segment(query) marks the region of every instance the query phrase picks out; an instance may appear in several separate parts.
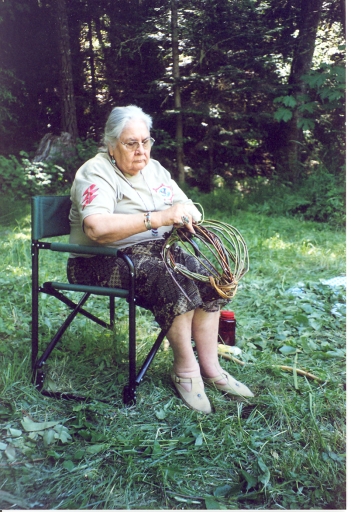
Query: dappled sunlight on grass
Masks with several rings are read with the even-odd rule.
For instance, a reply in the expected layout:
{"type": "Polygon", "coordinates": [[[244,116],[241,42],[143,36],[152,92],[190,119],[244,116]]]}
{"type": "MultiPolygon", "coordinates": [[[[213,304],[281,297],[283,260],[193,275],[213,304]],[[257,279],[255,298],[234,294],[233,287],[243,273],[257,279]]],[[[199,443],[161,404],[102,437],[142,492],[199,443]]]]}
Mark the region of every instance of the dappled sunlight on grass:
{"type": "Polygon", "coordinates": [[[26,233],[23,232],[19,233],[15,233],[13,238],[15,239],[13,240],[23,240],[27,241],[30,240],[30,232],[26,233]]]}

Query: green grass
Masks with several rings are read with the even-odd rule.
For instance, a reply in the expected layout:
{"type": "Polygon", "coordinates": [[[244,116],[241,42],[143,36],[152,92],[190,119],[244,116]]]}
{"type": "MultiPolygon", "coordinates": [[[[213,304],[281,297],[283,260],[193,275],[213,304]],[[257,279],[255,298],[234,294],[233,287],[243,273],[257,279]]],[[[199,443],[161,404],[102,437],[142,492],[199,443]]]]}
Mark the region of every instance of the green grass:
{"type": "MultiPolygon", "coordinates": [[[[137,405],[127,409],[122,402],[122,391],[127,375],[127,341],[126,304],[122,302],[117,306],[118,327],[114,334],[80,318],[75,321],[48,362],[46,385],[54,389],[81,393],[91,397],[85,404],[43,398],[30,383],[30,221],[27,214],[10,221],[0,219],[1,244],[0,355],[0,483],[0,504],[2,508],[51,509],[345,509],[345,288],[332,288],[319,281],[345,274],[345,233],[325,225],[293,219],[238,211],[231,217],[215,216],[235,225],[247,240],[250,256],[250,272],[244,277],[232,305],[237,317],[237,344],[242,348],[245,367],[224,359],[223,366],[256,393],[253,399],[241,402],[230,400],[213,390],[207,390],[216,414],[203,416],[187,409],[172,389],[168,375],[172,362],[171,352],[163,345],[139,388],[137,405]],[[309,370],[323,381],[317,382],[280,369],[280,364],[309,370]],[[59,424],[53,426],[35,424],[52,421],[59,424]]],[[[138,310],[138,353],[145,355],[157,332],[157,326],[148,311],[138,310]]],[[[43,337],[52,333],[65,312],[65,307],[42,297],[40,313],[43,337]]],[[[43,268],[43,279],[65,277],[65,255],[48,256],[43,268]]],[[[91,306],[106,317],[105,300],[95,297],[91,306]]]]}

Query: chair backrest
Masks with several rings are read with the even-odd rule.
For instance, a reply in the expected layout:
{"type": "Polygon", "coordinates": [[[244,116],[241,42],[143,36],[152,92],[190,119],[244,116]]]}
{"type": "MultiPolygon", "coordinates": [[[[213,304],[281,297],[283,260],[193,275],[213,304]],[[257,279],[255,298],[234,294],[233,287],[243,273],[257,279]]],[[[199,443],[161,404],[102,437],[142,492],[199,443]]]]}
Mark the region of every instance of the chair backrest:
{"type": "Polygon", "coordinates": [[[70,233],[69,214],[71,205],[70,196],[34,196],[32,199],[32,240],[38,240],[42,238],[65,235],[70,233]]]}

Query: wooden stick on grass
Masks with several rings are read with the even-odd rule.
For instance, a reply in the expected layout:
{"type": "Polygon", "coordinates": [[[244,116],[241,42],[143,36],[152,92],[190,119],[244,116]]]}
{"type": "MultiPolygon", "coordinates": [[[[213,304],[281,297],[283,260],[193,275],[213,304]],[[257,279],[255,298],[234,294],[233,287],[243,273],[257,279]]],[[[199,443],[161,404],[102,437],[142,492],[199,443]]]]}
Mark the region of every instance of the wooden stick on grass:
{"type": "MultiPolygon", "coordinates": [[[[304,370],[299,369],[294,369],[293,367],[282,365],[270,365],[270,367],[274,368],[278,368],[284,371],[289,371],[293,372],[295,370],[298,375],[304,376],[310,379],[315,380],[319,382],[324,382],[324,380],[304,370]]],[[[247,364],[252,365],[254,365],[254,363],[246,363],[227,353],[220,352],[220,355],[224,358],[231,361],[235,362],[243,366],[247,364]]]]}

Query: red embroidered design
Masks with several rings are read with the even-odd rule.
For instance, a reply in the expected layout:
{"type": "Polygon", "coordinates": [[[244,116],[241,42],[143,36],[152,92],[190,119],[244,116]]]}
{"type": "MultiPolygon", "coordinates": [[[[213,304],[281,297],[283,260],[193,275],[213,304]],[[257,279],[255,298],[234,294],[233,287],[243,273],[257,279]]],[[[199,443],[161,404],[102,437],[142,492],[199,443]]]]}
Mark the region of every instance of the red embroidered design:
{"type": "Polygon", "coordinates": [[[91,184],[82,194],[83,198],[82,204],[83,206],[82,210],[83,209],[90,204],[93,200],[93,199],[97,197],[97,193],[96,193],[98,189],[95,184],[91,184]]]}
{"type": "Polygon", "coordinates": [[[156,193],[157,195],[161,196],[164,201],[164,204],[173,204],[173,197],[174,195],[172,186],[166,185],[162,183],[159,187],[153,189],[156,193]]]}

